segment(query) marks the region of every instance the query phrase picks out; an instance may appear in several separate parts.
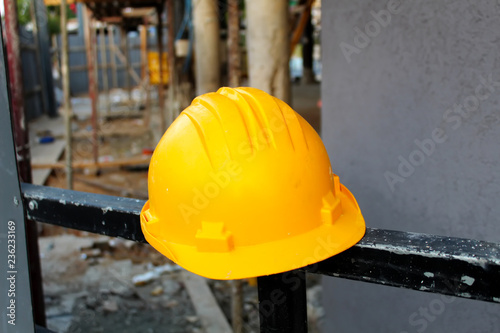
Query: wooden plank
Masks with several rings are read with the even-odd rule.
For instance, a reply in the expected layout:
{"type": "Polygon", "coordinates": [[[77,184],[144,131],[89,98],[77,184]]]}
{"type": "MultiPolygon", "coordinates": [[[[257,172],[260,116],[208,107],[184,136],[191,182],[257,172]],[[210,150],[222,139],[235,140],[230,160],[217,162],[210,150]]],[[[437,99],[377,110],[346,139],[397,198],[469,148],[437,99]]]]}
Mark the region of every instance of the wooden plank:
{"type": "MultiPolygon", "coordinates": [[[[73,53],[86,52],[86,50],[85,46],[71,46],[69,49],[69,53],[73,53]]],[[[129,49],[131,50],[140,49],[140,43],[137,43],[130,45],[129,49]]],[[[110,23],[110,19],[109,17],[107,18],[103,18],[102,21],[103,22],[111,24],[115,24],[114,23],[112,19],[110,23]]],[[[56,46],[51,48],[52,52],[58,53],[61,50],[56,46]]],[[[111,51],[114,47],[114,43],[112,47],[112,45],[106,45],[106,49],[111,51]]],[[[31,44],[24,44],[20,46],[25,47],[23,45],[28,45],[28,47],[31,48],[29,45],[33,45],[31,44]]],[[[121,21],[121,17],[120,16],[120,20],[118,23],[122,22],[121,21]]]]}
{"type": "MultiPolygon", "coordinates": [[[[116,127],[108,128],[104,128],[104,125],[103,128],[98,134],[98,138],[121,137],[119,136],[134,137],[138,137],[148,135],[149,129],[144,127],[137,127],[132,129],[128,126],[116,127]]],[[[73,133],[73,140],[85,139],[89,140],[89,135],[88,131],[84,130],[80,130],[73,133]]],[[[121,114],[114,114],[106,119],[114,118],[125,117],[125,115],[121,114]]],[[[129,117],[140,117],[143,115],[140,113],[133,113],[130,115],[126,115],[129,117]]]]}
{"type": "MultiPolygon", "coordinates": [[[[58,161],[64,150],[66,144],[65,140],[59,139],[64,137],[64,126],[63,117],[53,118],[49,118],[46,114],[29,123],[29,127],[31,142],[30,141],[31,159],[31,163],[37,164],[44,163],[54,163],[58,161]],[[56,139],[53,143],[41,144],[36,141],[37,133],[43,132],[48,130],[56,139]]],[[[37,185],[43,185],[51,172],[50,168],[32,170],[33,183],[37,185]]]]}
{"type": "MultiPolygon", "coordinates": [[[[113,67],[110,65],[105,66],[101,64],[96,65],[96,67],[102,70],[111,68],[115,68],[117,70],[125,70],[127,67],[124,65],[115,65],[117,66],[113,67]]],[[[85,65],[75,65],[70,67],[71,72],[78,71],[87,71],[89,66],[85,65]]],[[[138,68],[142,66],[140,62],[134,62],[129,65],[134,68],[138,68]]]]}
{"type": "MultiPolygon", "coordinates": [[[[110,168],[131,165],[137,165],[148,164],[150,161],[150,157],[148,156],[146,157],[140,157],[128,159],[123,159],[111,161],[99,162],[89,161],[73,162],[72,167],[73,169],[77,169],[90,168],[96,167],[100,169],[106,168],[110,168]]],[[[65,168],[65,164],[61,162],[49,163],[40,162],[36,163],[32,163],[32,169],[61,169],[65,168]]]]}
{"type": "MultiPolygon", "coordinates": [[[[32,166],[37,164],[42,165],[47,165],[42,168],[32,168],[32,178],[33,184],[40,185],[44,185],[47,179],[51,172],[51,168],[46,166],[53,163],[59,159],[63,152],[65,148],[66,144],[66,140],[56,140],[52,143],[33,145],[31,148],[32,162],[32,166]]],[[[65,168],[65,164],[60,162],[61,168],[65,168]]]]}
{"type": "Polygon", "coordinates": [[[104,183],[102,179],[97,180],[87,179],[79,177],[76,177],[75,180],[82,183],[112,192],[114,192],[122,196],[126,196],[126,197],[130,196],[137,199],[146,200],[148,199],[148,193],[143,191],[138,190],[131,188],[104,183]]]}
{"type": "Polygon", "coordinates": [[[232,333],[231,328],[207,284],[206,279],[200,276],[194,274],[187,271],[183,271],[182,274],[187,291],[192,301],[194,307],[206,333],[232,333]]]}

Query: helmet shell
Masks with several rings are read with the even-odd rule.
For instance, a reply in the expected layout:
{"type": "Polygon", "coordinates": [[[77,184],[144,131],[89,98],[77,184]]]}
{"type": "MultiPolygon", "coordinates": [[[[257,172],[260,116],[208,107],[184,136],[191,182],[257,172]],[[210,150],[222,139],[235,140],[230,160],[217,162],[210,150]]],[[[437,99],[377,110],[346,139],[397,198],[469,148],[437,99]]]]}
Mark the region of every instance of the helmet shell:
{"type": "Polygon", "coordinates": [[[182,112],[165,133],[154,151],[149,168],[148,183],[149,199],[141,213],[141,227],[148,242],[159,251],[189,271],[212,279],[238,279],[272,274],[295,269],[323,260],[352,246],[361,239],[365,231],[365,224],[359,208],[352,194],[339,182],[339,178],[333,174],[327,152],[319,136],[305,120],[285,103],[255,88],[221,88],[215,93],[208,93],[197,98],[182,112]]]}

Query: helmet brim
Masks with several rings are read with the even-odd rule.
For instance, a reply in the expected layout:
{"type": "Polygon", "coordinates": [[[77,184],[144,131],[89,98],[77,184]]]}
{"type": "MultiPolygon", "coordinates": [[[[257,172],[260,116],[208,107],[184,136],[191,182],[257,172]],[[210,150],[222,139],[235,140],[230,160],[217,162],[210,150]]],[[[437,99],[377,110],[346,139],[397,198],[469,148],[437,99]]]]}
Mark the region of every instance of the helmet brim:
{"type": "Polygon", "coordinates": [[[292,270],[319,262],[346,250],[354,245],[364,236],[366,228],[364,220],[355,198],[347,188],[342,185],[339,195],[343,211],[342,215],[332,224],[325,223],[307,232],[287,238],[271,242],[249,246],[237,246],[230,252],[199,252],[196,247],[167,241],[156,238],[148,231],[147,224],[144,213],[149,207],[149,201],[144,207],[141,213],[141,227],[147,241],[158,251],[185,269],[199,275],[212,279],[227,280],[247,278],[275,274],[292,270]]]}

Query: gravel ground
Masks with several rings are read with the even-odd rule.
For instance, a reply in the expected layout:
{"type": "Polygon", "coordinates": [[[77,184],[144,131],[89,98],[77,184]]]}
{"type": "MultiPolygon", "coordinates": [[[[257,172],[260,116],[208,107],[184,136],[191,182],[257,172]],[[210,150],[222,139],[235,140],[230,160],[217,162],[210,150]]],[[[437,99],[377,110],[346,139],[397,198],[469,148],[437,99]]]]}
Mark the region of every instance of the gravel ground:
{"type": "MultiPolygon", "coordinates": [[[[39,240],[48,327],[56,332],[95,333],[119,332],[123,333],[146,332],[199,333],[203,332],[201,325],[184,285],[181,274],[182,268],[174,264],[147,245],[101,236],[88,235],[84,237],[66,234],[56,236],[42,237],[39,240]]],[[[323,316],[323,311],[320,304],[321,289],[318,276],[308,275],[307,284],[308,302],[309,332],[319,332],[317,327],[323,316]]],[[[244,328],[246,333],[259,332],[259,318],[257,288],[244,282],[244,328]]],[[[230,304],[230,281],[207,280],[209,285],[224,314],[231,324],[230,304]]]]}
{"type": "Polygon", "coordinates": [[[201,332],[200,324],[180,276],[180,267],[174,265],[147,245],[113,239],[106,237],[78,237],[71,234],[39,238],[48,327],[57,332],[97,332],[201,332]],[[162,274],[152,274],[149,278],[135,284],[133,278],[142,274],[154,271],[156,267],[167,267],[162,274]],[[134,260],[122,258],[128,253],[134,260]],[[156,262],[159,266],[155,266],[150,262],[156,262]]]}

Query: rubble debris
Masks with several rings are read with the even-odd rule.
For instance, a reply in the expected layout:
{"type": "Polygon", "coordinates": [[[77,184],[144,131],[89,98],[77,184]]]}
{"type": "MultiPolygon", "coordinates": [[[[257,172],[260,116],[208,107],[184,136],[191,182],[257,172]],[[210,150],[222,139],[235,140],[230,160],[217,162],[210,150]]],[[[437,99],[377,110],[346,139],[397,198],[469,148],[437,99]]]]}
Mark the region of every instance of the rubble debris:
{"type": "Polygon", "coordinates": [[[176,300],[170,300],[164,303],[163,304],[164,307],[167,308],[173,308],[179,305],[179,302],[176,300]]]}
{"type": "Polygon", "coordinates": [[[324,309],[321,302],[321,297],[323,293],[322,285],[318,284],[307,289],[307,306],[308,322],[310,326],[321,327],[324,319],[325,313],[324,309]]]}
{"type": "Polygon", "coordinates": [[[89,295],[87,298],[85,303],[88,308],[91,309],[95,309],[98,307],[99,303],[99,298],[95,295],[89,295]]]}
{"type": "Polygon", "coordinates": [[[175,295],[182,287],[179,281],[176,280],[178,279],[173,278],[169,278],[167,279],[163,279],[162,282],[162,286],[166,294],[175,295]]]}
{"type": "Polygon", "coordinates": [[[66,332],[71,324],[74,317],[72,312],[76,302],[80,299],[88,296],[88,293],[86,291],[82,291],[83,292],[69,293],[65,294],[59,297],[46,297],[46,316],[49,323],[49,328],[54,331],[59,332],[66,332]]]}
{"type": "Polygon", "coordinates": [[[83,250],[82,248],[81,258],[85,260],[88,259],[93,258],[97,258],[102,256],[102,253],[100,249],[92,248],[84,248],[83,250]]]}
{"type": "Polygon", "coordinates": [[[145,273],[137,275],[132,278],[132,283],[136,286],[140,286],[145,285],[159,278],[162,274],[172,272],[178,271],[182,269],[180,266],[174,264],[174,265],[170,264],[166,264],[161,266],[155,267],[151,270],[145,273]]]}
{"type": "Polygon", "coordinates": [[[133,291],[129,285],[122,283],[115,283],[111,286],[110,293],[114,295],[121,296],[126,298],[130,298],[134,296],[136,294],[134,289],[133,291]]]}
{"type": "Polygon", "coordinates": [[[116,301],[114,300],[105,300],[103,303],[103,310],[106,312],[114,312],[118,311],[118,305],[116,301]]]}
{"type": "Polygon", "coordinates": [[[149,293],[153,296],[158,296],[162,294],[163,294],[164,291],[163,287],[159,286],[156,287],[149,293]]]}

